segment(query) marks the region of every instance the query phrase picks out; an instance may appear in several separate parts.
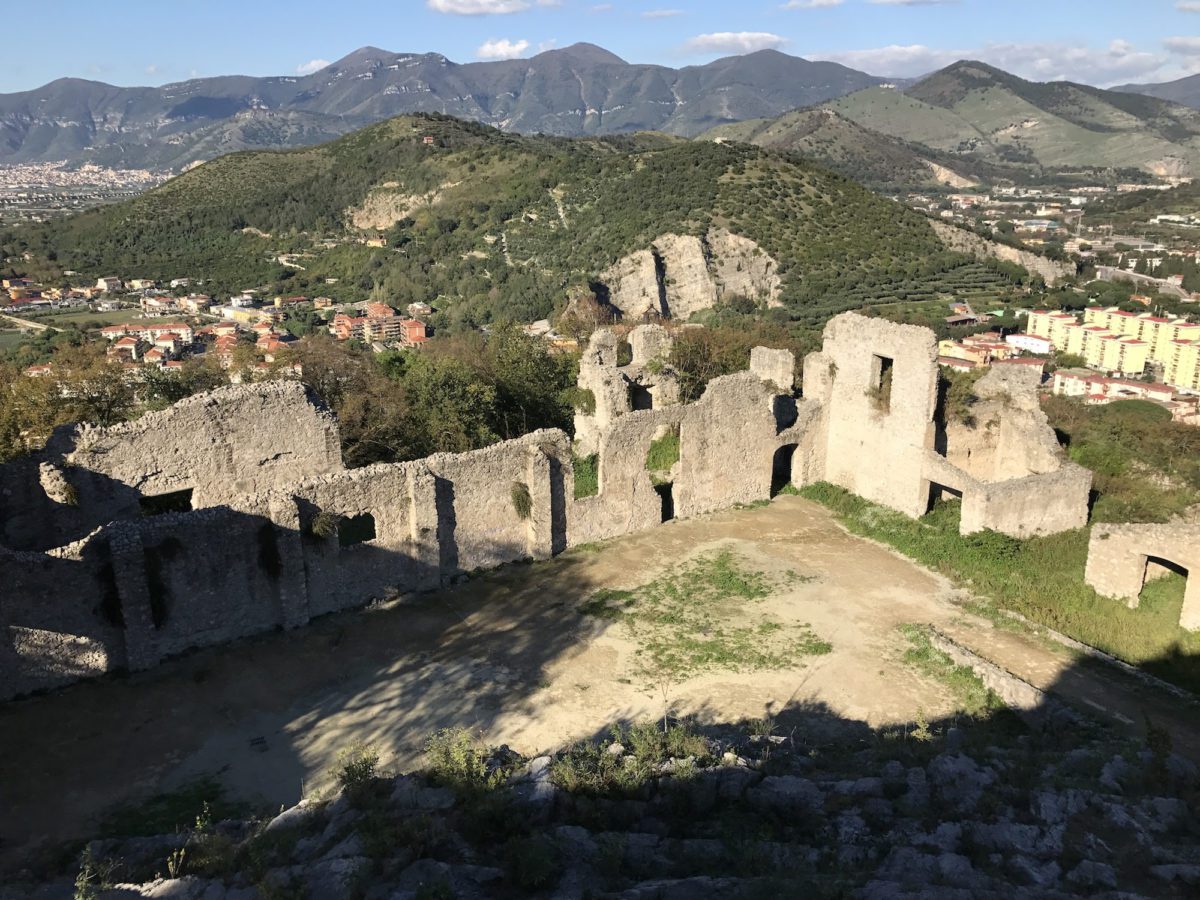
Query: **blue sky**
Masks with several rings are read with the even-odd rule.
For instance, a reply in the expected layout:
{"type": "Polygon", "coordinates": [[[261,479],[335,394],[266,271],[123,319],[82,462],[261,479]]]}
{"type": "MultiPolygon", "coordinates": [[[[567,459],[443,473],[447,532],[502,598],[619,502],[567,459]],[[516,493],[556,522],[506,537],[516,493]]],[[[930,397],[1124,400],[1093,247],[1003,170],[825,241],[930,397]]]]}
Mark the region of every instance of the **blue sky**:
{"type": "Polygon", "coordinates": [[[5,53],[0,61],[0,92],[25,90],[67,75],[124,85],[155,84],[217,74],[292,74],[309,71],[367,44],[398,52],[438,51],[458,62],[531,54],[581,41],[600,44],[628,60],[680,66],[769,46],[812,59],[832,59],[885,77],[923,74],[962,57],[980,58],[1032,79],[1068,78],[1095,84],[1167,80],[1200,71],[1200,0],[570,0],[313,0],[19,0],[4,5],[5,53]]]}

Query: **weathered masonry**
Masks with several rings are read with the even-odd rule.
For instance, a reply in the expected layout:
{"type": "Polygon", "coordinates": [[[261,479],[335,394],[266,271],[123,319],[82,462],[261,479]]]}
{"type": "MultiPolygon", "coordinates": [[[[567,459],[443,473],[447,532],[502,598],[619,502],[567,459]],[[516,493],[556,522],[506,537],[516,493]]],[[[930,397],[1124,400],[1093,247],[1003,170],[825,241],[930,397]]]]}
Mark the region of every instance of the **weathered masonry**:
{"type": "Polygon", "coordinates": [[[1188,577],[1179,624],[1183,629],[1200,632],[1200,578],[1193,576],[1200,572],[1200,524],[1177,522],[1165,524],[1101,524],[1094,527],[1091,535],[1085,576],[1087,583],[1102,595],[1126,601],[1130,608],[1138,607],[1141,593],[1147,581],[1172,572],[1188,577]]]}
{"type": "Polygon", "coordinates": [[[787,351],[756,348],[748,371],[713,380],[697,403],[679,404],[678,380],[669,363],[672,336],[660,326],[641,326],[629,334],[632,362],[618,366],[618,338],[606,330],[593,335],[581,364],[580,386],[591,399],[577,416],[575,442],[559,430],[542,431],[473,452],[346,471],[341,462],[336,421],[295,382],[226,387],[116,428],[62,428],[44,451],[0,468],[0,700],[116,670],[151,668],[166,656],[280,627],[299,627],[318,615],[365,605],[374,599],[436,588],[459,574],[520,559],[549,557],[570,547],[773,496],[782,486],[827,480],[909,515],[919,516],[946,492],[963,496],[963,532],[993,529],[1021,537],[1078,527],[1085,523],[1091,474],[1065,459],[1036,403],[1036,382],[1015,368],[994,371],[978,383],[972,421],[948,421],[943,413],[933,332],[846,313],[827,325],[823,350],[805,360],[803,397],[795,396],[793,356],[787,351]],[[598,482],[594,495],[575,499],[575,461],[584,459],[598,482]]]}

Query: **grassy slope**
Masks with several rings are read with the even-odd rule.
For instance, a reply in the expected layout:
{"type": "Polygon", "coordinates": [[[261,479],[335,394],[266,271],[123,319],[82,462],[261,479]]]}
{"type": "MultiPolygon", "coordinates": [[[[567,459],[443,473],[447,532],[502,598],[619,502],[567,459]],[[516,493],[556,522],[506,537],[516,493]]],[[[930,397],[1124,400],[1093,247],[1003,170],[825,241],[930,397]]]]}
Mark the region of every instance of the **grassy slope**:
{"type": "Polygon", "coordinates": [[[828,104],[834,110],[865,128],[909,141],[948,151],[956,150],[960,143],[973,139],[986,140],[985,136],[965,120],[952,111],[929,105],[894,90],[879,88],[874,88],[852,94],[828,104]]]}
{"type": "Polygon", "coordinates": [[[327,275],[391,299],[444,298],[471,322],[506,316],[529,319],[545,315],[571,282],[580,282],[665,232],[700,232],[715,222],[754,239],[781,261],[785,300],[796,304],[887,281],[889,270],[916,267],[942,250],[923,220],[854,183],[793,157],[744,146],[726,146],[646,135],[590,140],[515,137],[452,119],[402,116],[320,147],[279,153],[239,153],[206,164],[131,202],[85,213],[33,233],[33,250],[56,254],[60,265],[89,274],[115,272],[165,278],[191,273],[209,279],[208,290],[218,292],[289,279],[280,289],[322,293],[327,275]],[[348,237],[348,211],[371,195],[401,197],[438,190],[437,202],[414,205],[407,220],[388,234],[394,249],[322,248],[319,239],[348,237]],[[311,250],[305,273],[286,275],[271,259],[279,250],[311,250]]]}
{"type": "Polygon", "coordinates": [[[702,139],[720,138],[754,144],[765,148],[792,151],[815,159],[841,173],[869,184],[903,184],[921,186],[937,183],[922,150],[893,137],[869,130],[827,108],[812,108],[788,113],[776,119],[756,120],[720,126],[702,135],[702,139]]]}
{"type": "Polygon", "coordinates": [[[1098,595],[1083,582],[1089,531],[1085,529],[1020,542],[991,532],[965,537],[958,535],[959,502],[942,504],[918,521],[870,503],[832,485],[820,484],[802,489],[801,494],[831,508],[850,531],[888,544],[907,556],[970,587],[972,591],[1012,610],[1194,691],[1200,691],[1200,636],[1180,629],[1177,622],[1183,599],[1183,579],[1177,576],[1147,585],[1137,610],[1098,595]]]}
{"type": "Polygon", "coordinates": [[[877,88],[856,92],[829,105],[865,128],[951,152],[965,142],[976,141],[975,153],[988,160],[1016,159],[1023,151],[1033,155],[1029,161],[1048,167],[1068,166],[1145,167],[1169,157],[1182,157],[1194,170],[1200,167],[1200,113],[1154,100],[1073,85],[1026,82],[980,64],[955,65],[932,76],[904,93],[877,88]]]}

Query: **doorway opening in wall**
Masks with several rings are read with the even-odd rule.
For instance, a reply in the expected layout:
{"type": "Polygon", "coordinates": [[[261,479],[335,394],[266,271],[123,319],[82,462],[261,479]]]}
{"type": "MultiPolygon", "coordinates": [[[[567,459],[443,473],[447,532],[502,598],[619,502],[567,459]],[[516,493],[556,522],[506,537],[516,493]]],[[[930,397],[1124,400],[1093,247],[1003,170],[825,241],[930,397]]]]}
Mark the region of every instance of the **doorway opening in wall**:
{"type": "MultiPolygon", "coordinates": [[[[1139,593],[1139,607],[1145,606],[1150,608],[1175,607],[1182,607],[1184,596],[1186,592],[1189,570],[1185,567],[1169,559],[1155,556],[1147,556],[1143,577],[1142,589],[1139,593]]],[[[1173,613],[1171,618],[1178,618],[1173,613]]]]}
{"type": "Polygon", "coordinates": [[[345,518],[340,521],[337,528],[339,547],[346,548],[369,542],[376,538],[376,523],[374,518],[370,513],[345,518]]]}
{"type": "Polygon", "coordinates": [[[882,413],[890,413],[894,366],[894,359],[879,355],[872,355],[871,382],[867,392],[873,406],[882,413]]]}
{"type": "Polygon", "coordinates": [[[177,512],[187,512],[192,510],[193,489],[189,488],[157,495],[145,496],[139,498],[141,513],[144,517],[148,517],[177,512]]]}
{"type": "Polygon", "coordinates": [[[654,490],[659,496],[661,504],[661,522],[665,523],[675,518],[675,508],[672,483],[656,484],[654,490]]]}
{"type": "Polygon", "coordinates": [[[927,503],[927,512],[932,511],[937,505],[955,501],[961,501],[963,497],[963,491],[951,487],[933,482],[930,482],[927,503]]]}
{"type": "Polygon", "coordinates": [[[654,404],[653,395],[650,389],[640,384],[632,383],[629,386],[629,395],[630,405],[632,410],[649,410],[654,408],[654,404]]]}
{"type": "Polygon", "coordinates": [[[788,485],[792,483],[792,472],[794,457],[798,444],[789,444],[779,447],[773,455],[770,497],[774,498],[788,485]]]}

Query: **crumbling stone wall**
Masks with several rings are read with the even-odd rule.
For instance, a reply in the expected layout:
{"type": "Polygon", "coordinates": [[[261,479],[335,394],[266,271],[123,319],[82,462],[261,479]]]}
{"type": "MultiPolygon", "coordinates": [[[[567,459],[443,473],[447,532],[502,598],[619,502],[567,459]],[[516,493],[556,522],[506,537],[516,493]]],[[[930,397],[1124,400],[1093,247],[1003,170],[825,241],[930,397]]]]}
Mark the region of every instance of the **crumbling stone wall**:
{"type": "Polygon", "coordinates": [[[0,627],[0,699],[61,686],[125,666],[125,648],[115,574],[107,538],[98,534],[48,553],[22,552],[0,547],[0,627]]]}
{"type": "Polygon", "coordinates": [[[1165,524],[1096,524],[1092,531],[1085,574],[1086,582],[1102,595],[1124,600],[1131,609],[1138,606],[1141,591],[1148,577],[1148,568],[1158,560],[1167,561],[1187,571],[1188,579],[1179,623],[1182,628],[1193,631],[1200,631],[1200,524],[1179,521],[1165,524]]]}
{"type": "Polygon", "coordinates": [[[921,475],[927,448],[931,446],[933,416],[937,399],[938,377],[936,342],[930,330],[847,313],[833,318],[825,328],[823,350],[809,355],[804,364],[806,399],[819,401],[828,413],[824,478],[865,498],[917,518],[928,510],[928,488],[921,475]]]}
{"type": "Polygon", "coordinates": [[[348,471],[341,467],[335,423],[293,382],[222,389],[117,429],[68,429],[62,443],[41,456],[0,469],[5,516],[24,523],[48,507],[61,507],[38,541],[103,518],[84,538],[41,553],[0,546],[0,699],[114,670],[151,668],[165,656],[275,628],[299,627],[315,616],[441,585],[464,573],[526,558],[546,558],[570,546],[654,527],[669,510],[682,518],[768,498],[782,480],[801,485],[825,479],[913,516],[926,512],[932,483],[963,492],[963,532],[990,528],[1021,536],[1082,525],[1091,474],[1064,461],[1035,400],[1036,383],[1020,372],[998,372],[979,382],[981,434],[940,430],[946,441],[973,442],[975,457],[938,446],[936,341],[929,330],[846,314],[828,324],[823,350],[806,360],[803,398],[793,396],[795,362],[790,352],[756,348],[748,371],[712,380],[697,403],[678,404],[676,377],[668,365],[671,335],[660,326],[643,326],[630,333],[633,363],[617,367],[617,338],[606,330],[593,336],[581,362],[580,385],[595,393],[595,410],[577,415],[577,442],[553,429],[472,452],[348,471]],[[139,515],[143,495],[188,487],[200,509],[146,518],[139,515]],[[572,454],[598,453],[599,495],[574,501],[572,454]],[[653,440],[677,432],[680,458],[667,472],[650,473],[647,459],[653,440]],[[653,408],[634,408],[633,390],[655,391],[653,408]],[[13,489],[15,474],[29,475],[37,488],[13,489]]]}
{"type": "Polygon", "coordinates": [[[42,550],[76,540],[109,521],[140,517],[142,498],[191,489],[193,509],[223,505],[237,507],[249,496],[290,484],[305,476],[342,470],[337,421],[295,381],[273,381],[225,387],[183,400],[168,409],[111,427],[69,426],[58,430],[43,452],[0,467],[0,513],[3,517],[2,543],[16,549],[42,550]],[[71,496],[63,494],[63,485],[69,485],[71,496]]]}
{"type": "Polygon", "coordinates": [[[628,336],[632,362],[622,367],[617,365],[619,340],[613,332],[603,328],[593,334],[581,358],[578,386],[591,394],[593,407],[590,411],[577,409],[574,419],[574,451],[577,456],[587,456],[597,452],[602,435],[616,419],[635,410],[634,397],[640,393],[643,401],[654,409],[679,403],[679,377],[668,363],[673,341],[668,330],[659,325],[647,324],[632,329],[628,336]]]}
{"type": "Polygon", "coordinates": [[[924,514],[941,488],[959,492],[963,498],[961,530],[964,534],[990,529],[1021,538],[1082,527],[1086,523],[1091,473],[1066,459],[1037,400],[1038,373],[1023,367],[996,367],[975,385],[976,402],[971,408],[969,421],[937,416],[939,381],[935,337],[930,330],[847,313],[829,322],[822,351],[809,355],[805,362],[805,399],[820,402],[825,411],[824,457],[808,478],[824,479],[881,504],[915,517],[924,514]]]}

